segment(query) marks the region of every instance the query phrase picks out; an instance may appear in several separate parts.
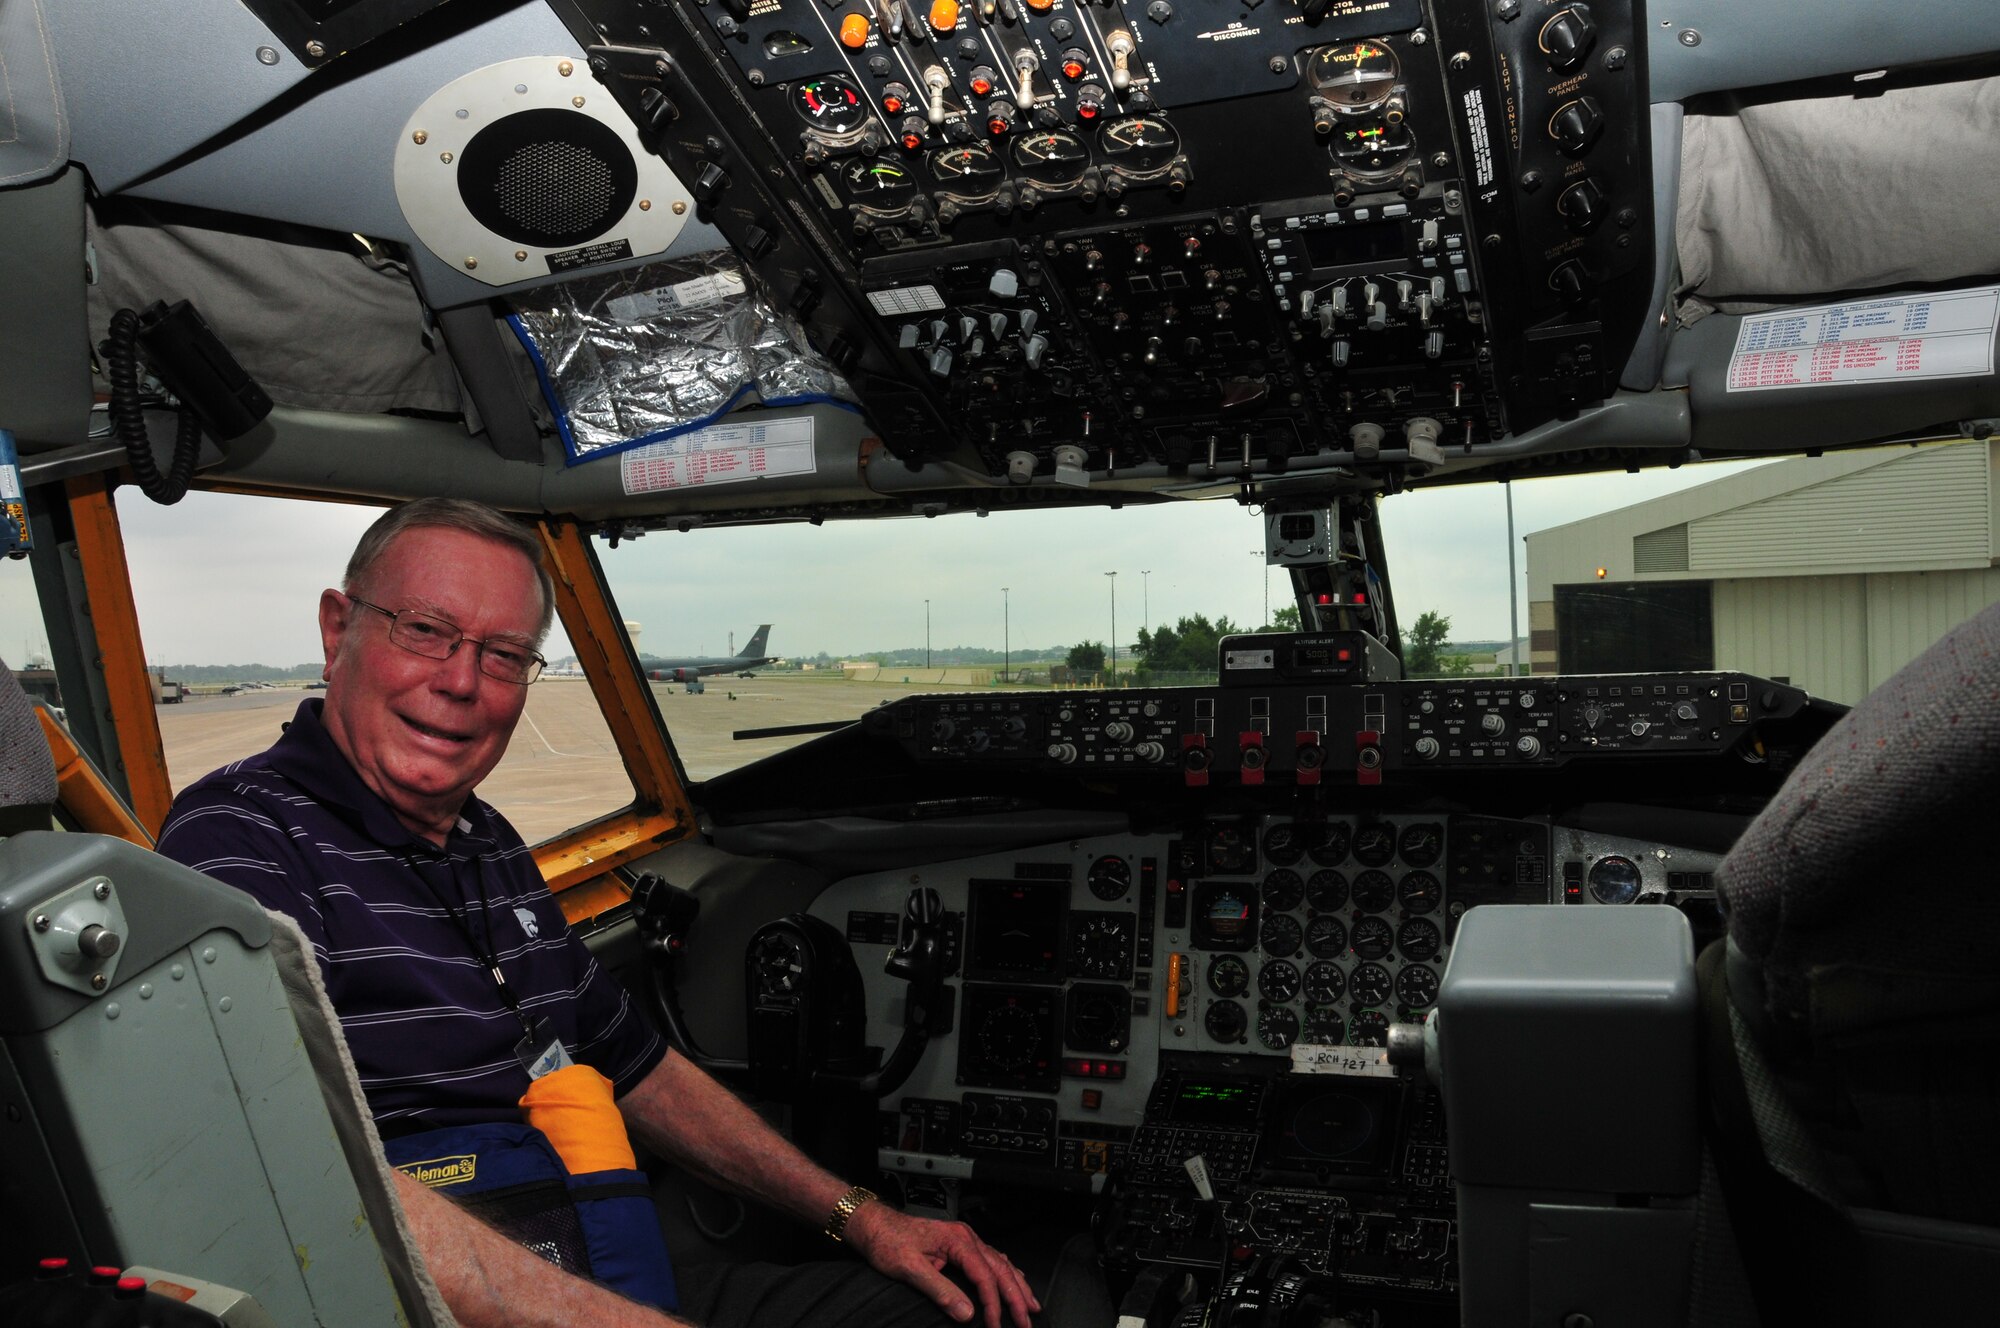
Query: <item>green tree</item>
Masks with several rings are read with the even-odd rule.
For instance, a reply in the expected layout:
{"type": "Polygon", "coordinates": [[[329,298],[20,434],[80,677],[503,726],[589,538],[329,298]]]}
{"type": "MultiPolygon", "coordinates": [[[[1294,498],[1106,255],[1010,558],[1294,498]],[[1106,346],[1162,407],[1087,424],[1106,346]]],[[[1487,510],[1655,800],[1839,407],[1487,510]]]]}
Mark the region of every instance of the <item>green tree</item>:
{"type": "Polygon", "coordinates": [[[1106,666],[1106,651],[1103,643],[1086,641],[1070,648],[1065,659],[1066,665],[1078,674],[1102,673],[1106,666]]]}
{"type": "Polygon", "coordinates": [[[1419,616],[1404,637],[1403,670],[1406,677],[1433,676],[1441,671],[1440,650],[1450,630],[1450,619],[1435,611],[1428,611],[1419,616]]]}
{"type": "Polygon", "coordinates": [[[1301,630],[1299,609],[1294,605],[1287,605],[1276,610],[1272,616],[1272,621],[1260,630],[1267,632],[1297,633],[1301,630]]]}
{"type": "Polygon", "coordinates": [[[1225,616],[1211,622],[1202,614],[1181,617],[1174,627],[1163,625],[1154,631],[1140,630],[1134,650],[1141,662],[1137,673],[1142,677],[1156,673],[1189,672],[1213,674],[1217,671],[1220,639],[1243,630],[1225,616]]]}

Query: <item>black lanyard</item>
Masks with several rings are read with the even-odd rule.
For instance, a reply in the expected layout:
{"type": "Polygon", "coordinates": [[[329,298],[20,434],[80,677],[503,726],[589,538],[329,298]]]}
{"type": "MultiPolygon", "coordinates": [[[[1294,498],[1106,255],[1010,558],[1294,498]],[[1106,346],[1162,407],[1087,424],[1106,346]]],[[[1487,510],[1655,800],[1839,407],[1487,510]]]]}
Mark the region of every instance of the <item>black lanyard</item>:
{"type": "MultiPolygon", "coordinates": [[[[479,943],[467,918],[447,900],[421,869],[417,875],[463,937],[476,960],[484,966],[494,982],[501,1000],[520,1023],[526,1036],[532,1040],[537,1030],[504,977],[494,950],[479,943]]],[[[483,872],[475,859],[473,866],[481,916],[485,922],[488,936],[493,936],[490,903],[484,890],[483,872]]],[[[453,860],[447,855],[444,860],[448,866],[453,860]]]]}

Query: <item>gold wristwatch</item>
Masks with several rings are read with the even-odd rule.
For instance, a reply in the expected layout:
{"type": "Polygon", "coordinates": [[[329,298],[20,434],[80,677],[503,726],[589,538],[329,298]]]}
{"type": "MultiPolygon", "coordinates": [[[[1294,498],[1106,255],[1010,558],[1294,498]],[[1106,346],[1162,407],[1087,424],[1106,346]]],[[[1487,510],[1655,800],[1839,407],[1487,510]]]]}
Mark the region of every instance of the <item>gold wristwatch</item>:
{"type": "Polygon", "coordinates": [[[855,1185],[845,1192],[837,1201],[828,1217],[823,1229],[826,1236],[837,1243],[843,1242],[845,1230],[851,1218],[864,1205],[879,1198],[874,1192],[860,1185],[855,1185]]]}

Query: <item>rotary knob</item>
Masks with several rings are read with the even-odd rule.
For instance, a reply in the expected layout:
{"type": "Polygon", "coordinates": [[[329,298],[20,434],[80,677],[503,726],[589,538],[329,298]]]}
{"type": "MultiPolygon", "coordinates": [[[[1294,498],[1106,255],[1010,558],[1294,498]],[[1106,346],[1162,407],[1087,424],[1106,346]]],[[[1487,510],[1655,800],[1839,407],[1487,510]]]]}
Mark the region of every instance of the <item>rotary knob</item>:
{"type": "Polygon", "coordinates": [[[81,954],[91,960],[108,959],[117,953],[121,944],[120,936],[101,925],[93,923],[83,928],[78,935],[78,948],[81,954]]]}
{"type": "Polygon", "coordinates": [[[930,733],[933,740],[939,743],[946,743],[955,735],[956,729],[955,722],[948,717],[941,716],[932,722],[930,733]]]}
{"type": "Polygon", "coordinates": [[[1163,761],[1166,756],[1166,749],[1163,743],[1149,740],[1138,744],[1134,749],[1136,755],[1141,759],[1148,762],[1157,763],[1163,761]]]}
{"type": "Polygon", "coordinates": [[[1524,734],[1519,737],[1515,744],[1516,751],[1524,758],[1533,759],[1541,755],[1542,745],[1540,740],[1537,736],[1530,734],[1524,734]]]}
{"type": "Polygon", "coordinates": [[[1418,757],[1425,760],[1435,759],[1440,753],[1440,745],[1434,737],[1428,736],[1422,736],[1414,743],[1413,750],[1418,757]]]}
{"type": "Polygon", "coordinates": [[[1499,736],[1506,731],[1506,721],[1503,715],[1489,711],[1481,717],[1481,731],[1489,736],[1499,736]]]}
{"type": "Polygon", "coordinates": [[[1565,103],[1551,117],[1547,127],[1550,136],[1567,156],[1576,157],[1588,151],[1603,131],[1605,116],[1593,97],[1582,96],[1565,103]]]}
{"type": "Polygon", "coordinates": [[[1074,744],[1066,742],[1051,743],[1047,749],[1047,756],[1058,764],[1067,765],[1075,762],[1079,753],[1074,744]]]}
{"type": "Polygon", "coordinates": [[[1557,199],[1557,210],[1572,233],[1587,234],[1601,223],[1605,211],[1606,197],[1603,190],[1593,178],[1586,177],[1567,187],[1557,199]]]}
{"type": "Polygon", "coordinates": [[[1104,731],[1106,738],[1114,742],[1122,744],[1130,742],[1135,736],[1135,730],[1132,724],[1123,720],[1116,720],[1106,724],[1104,731]]]}
{"type": "Polygon", "coordinates": [[[1551,17],[1544,25],[1539,35],[1539,47],[1548,58],[1551,69],[1572,69],[1587,57],[1596,40],[1597,28],[1587,5],[1582,3],[1572,3],[1551,17]]]}

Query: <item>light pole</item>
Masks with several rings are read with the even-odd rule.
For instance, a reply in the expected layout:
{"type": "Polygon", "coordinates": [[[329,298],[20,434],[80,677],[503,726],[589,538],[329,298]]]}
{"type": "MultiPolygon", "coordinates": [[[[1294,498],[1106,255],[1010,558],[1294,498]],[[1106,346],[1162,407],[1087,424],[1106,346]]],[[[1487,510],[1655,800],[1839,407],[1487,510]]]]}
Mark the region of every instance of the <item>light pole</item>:
{"type": "Polygon", "coordinates": [[[1267,555],[1263,549],[1252,550],[1253,556],[1259,558],[1262,571],[1261,578],[1263,582],[1263,625],[1268,626],[1272,623],[1269,602],[1269,587],[1268,564],[1263,562],[1267,555]]]}
{"type": "Polygon", "coordinates": [[[1511,481],[1503,482],[1506,498],[1508,529],[1508,593],[1510,612],[1510,631],[1508,676],[1520,675],[1518,616],[1518,589],[1516,579],[1514,521],[1511,481]]]}
{"type": "Polygon", "coordinates": [[[1009,681],[1011,660],[1010,627],[1010,610],[1009,587],[1003,587],[1003,684],[1009,681]]]}
{"type": "Polygon", "coordinates": [[[1111,685],[1116,686],[1117,658],[1115,577],[1119,574],[1115,571],[1108,571],[1104,574],[1110,579],[1111,599],[1110,667],[1111,685]]]}
{"type": "Polygon", "coordinates": [[[1142,570],[1142,607],[1143,627],[1146,632],[1150,634],[1149,580],[1150,576],[1150,570],[1142,570]]]}
{"type": "Polygon", "coordinates": [[[927,597],[924,601],[925,607],[925,666],[927,670],[931,667],[931,636],[930,601],[927,597]]]}

